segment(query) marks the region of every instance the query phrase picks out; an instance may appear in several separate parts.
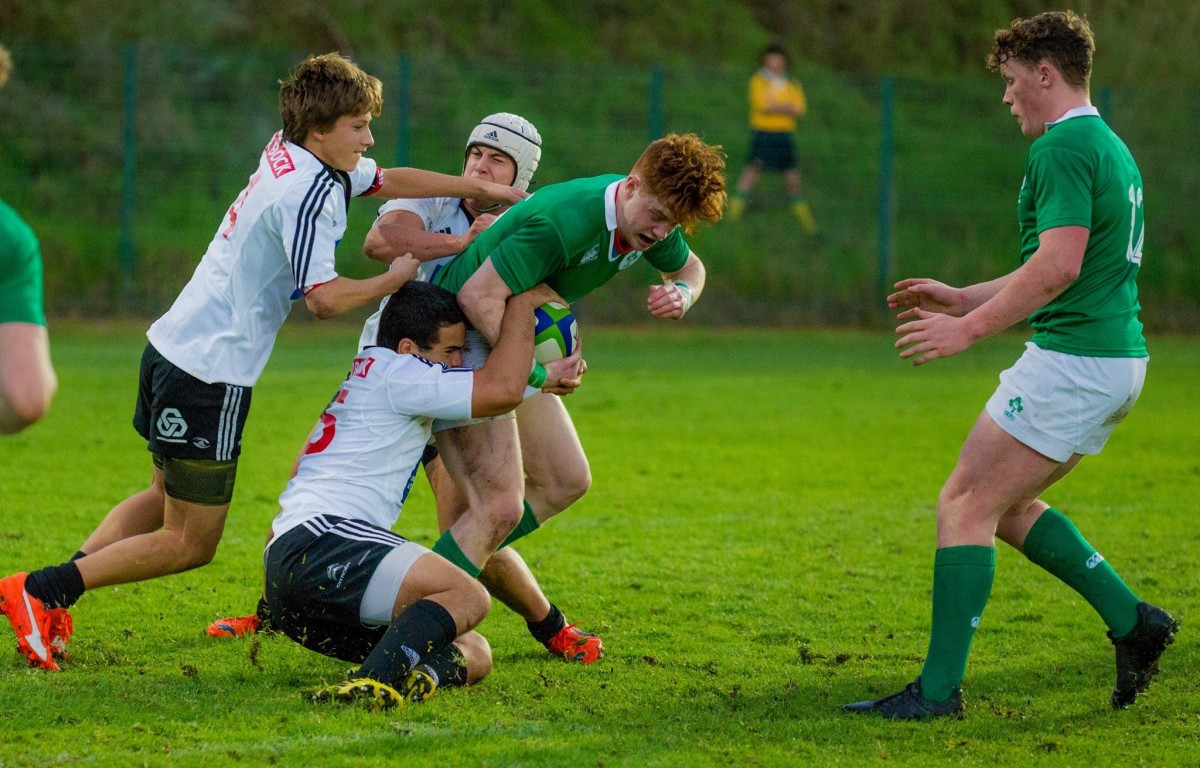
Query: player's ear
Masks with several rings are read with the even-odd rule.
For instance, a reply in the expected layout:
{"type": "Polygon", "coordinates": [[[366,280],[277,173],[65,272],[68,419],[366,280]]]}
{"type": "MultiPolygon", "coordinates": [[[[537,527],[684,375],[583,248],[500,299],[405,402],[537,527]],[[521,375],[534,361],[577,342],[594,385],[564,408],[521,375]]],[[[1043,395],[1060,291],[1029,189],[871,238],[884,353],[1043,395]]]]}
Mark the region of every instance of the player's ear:
{"type": "Polygon", "coordinates": [[[622,186],[622,190],[626,200],[630,199],[639,192],[643,184],[642,179],[637,174],[631,173],[627,177],[622,186]]]}
{"type": "Polygon", "coordinates": [[[420,346],[408,338],[403,338],[399,343],[396,351],[400,354],[416,354],[421,350],[420,346]]]}

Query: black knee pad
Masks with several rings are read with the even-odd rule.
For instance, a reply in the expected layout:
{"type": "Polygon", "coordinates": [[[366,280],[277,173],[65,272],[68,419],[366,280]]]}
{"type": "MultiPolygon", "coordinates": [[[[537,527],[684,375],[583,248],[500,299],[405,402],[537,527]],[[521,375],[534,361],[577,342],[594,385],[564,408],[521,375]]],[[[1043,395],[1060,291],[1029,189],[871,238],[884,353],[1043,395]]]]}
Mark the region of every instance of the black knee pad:
{"type": "Polygon", "coordinates": [[[164,455],[161,466],[166,494],[170,497],[191,503],[209,506],[217,506],[229,504],[232,498],[238,463],[237,459],[223,461],[188,459],[178,459],[164,455]]]}

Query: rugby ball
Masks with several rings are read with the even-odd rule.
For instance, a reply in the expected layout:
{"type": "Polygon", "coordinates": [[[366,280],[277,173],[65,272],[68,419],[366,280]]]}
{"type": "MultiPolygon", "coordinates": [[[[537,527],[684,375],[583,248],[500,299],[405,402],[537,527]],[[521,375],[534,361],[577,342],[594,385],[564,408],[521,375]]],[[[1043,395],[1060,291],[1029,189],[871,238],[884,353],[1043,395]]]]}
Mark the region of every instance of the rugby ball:
{"type": "Polygon", "coordinates": [[[575,349],[578,343],[578,324],[570,308],[557,302],[548,302],[534,310],[535,325],[534,356],[537,362],[544,364],[570,355],[575,349]]]}

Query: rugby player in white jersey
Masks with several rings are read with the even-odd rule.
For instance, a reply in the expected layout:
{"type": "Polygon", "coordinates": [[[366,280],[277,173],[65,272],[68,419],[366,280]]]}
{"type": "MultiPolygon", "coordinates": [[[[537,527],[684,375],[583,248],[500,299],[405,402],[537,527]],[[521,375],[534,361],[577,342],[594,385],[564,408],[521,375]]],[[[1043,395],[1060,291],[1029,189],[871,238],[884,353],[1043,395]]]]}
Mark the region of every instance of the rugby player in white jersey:
{"type": "Polygon", "coordinates": [[[248,184],[228,210],[198,268],[170,310],[151,326],[143,359],[134,425],[147,442],[154,464],[150,487],[116,505],[69,562],[0,579],[0,609],[13,625],[19,650],[33,665],[54,670],[74,627],[67,610],[87,589],[148,579],[202,566],[213,559],[233,492],[241,439],[252,388],[265,365],[279,328],[299,298],[319,318],[329,318],[390,294],[416,274],[415,259],[397,258],[385,273],[359,281],[341,277],[335,272],[334,249],[345,230],[349,197],[374,193],[382,197],[454,195],[511,204],[526,193],[490,182],[405,168],[382,170],[363,154],[374,144],[369,123],[382,109],[382,84],[339,54],[307,57],[280,86],[281,130],[268,143],[248,184]]]}
{"type": "MultiPolygon", "coordinates": [[[[368,257],[387,263],[410,254],[420,262],[419,279],[428,280],[509,207],[473,199],[439,197],[420,199],[394,199],[384,204],[363,245],[368,257]]],[[[569,416],[558,397],[540,392],[526,399],[516,411],[518,426],[550,422],[549,438],[522,445],[527,492],[542,501],[539,506],[563,508],[584,495],[590,483],[589,466],[569,416]]],[[[525,619],[530,633],[554,655],[586,664],[602,658],[603,646],[600,638],[569,624],[560,609],[548,600],[523,559],[510,545],[494,553],[479,578],[492,594],[525,619]]],[[[541,137],[532,123],[512,113],[496,113],[483,118],[466,141],[463,175],[527,190],[541,158],[541,137]]],[[[448,477],[432,445],[422,461],[438,504],[440,528],[445,531],[467,505],[456,484],[448,477]]],[[[208,626],[207,635],[214,637],[238,637],[270,627],[270,614],[261,600],[255,614],[217,619],[208,626]]],[[[378,312],[366,321],[359,343],[360,350],[374,344],[380,316],[389,299],[384,299],[378,312]]]]}
{"type": "MultiPolygon", "coordinates": [[[[378,709],[428,697],[436,688],[478,682],[492,669],[488,642],[472,630],[484,618],[491,604],[487,592],[463,571],[426,548],[392,533],[428,442],[433,420],[491,417],[513,410],[522,400],[532,353],[534,307],[557,296],[543,285],[511,298],[505,311],[499,344],[479,371],[461,367],[466,335],[465,317],[453,294],[429,283],[411,281],[400,288],[382,312],[375,343],[358,352],[345,379],[313,429],[281,500],[265,553],[265,605],[274,628],[311,650],[361,665],[344,681],[318,690],[315,700],[360,701],[378,709]]],[[[578,385],[576,355],[547,365],[549,386],[569,391],[578,385]]]]}

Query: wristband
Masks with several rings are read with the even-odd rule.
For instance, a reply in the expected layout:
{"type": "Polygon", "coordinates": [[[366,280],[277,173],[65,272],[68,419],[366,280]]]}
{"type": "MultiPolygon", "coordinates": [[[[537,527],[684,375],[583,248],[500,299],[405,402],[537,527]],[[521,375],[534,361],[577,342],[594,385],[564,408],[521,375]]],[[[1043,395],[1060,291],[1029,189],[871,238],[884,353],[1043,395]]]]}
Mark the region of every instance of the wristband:
{"type": "Polygon", "coordinates": [[[532,369],[527,382],[529,386],[540,389],[545,383],[547,376],[546,370],[541,363],[534,361],[532,369]]]}
{"type": "Polygon", "coordinates": [[[674,279],[673,283],[677,288],[683,298],[683,311],[686,312],[693,304],[695,299],[694,294],[690,286],[684,282],[674,279]]]}

